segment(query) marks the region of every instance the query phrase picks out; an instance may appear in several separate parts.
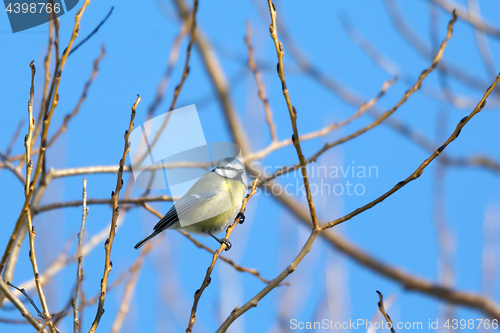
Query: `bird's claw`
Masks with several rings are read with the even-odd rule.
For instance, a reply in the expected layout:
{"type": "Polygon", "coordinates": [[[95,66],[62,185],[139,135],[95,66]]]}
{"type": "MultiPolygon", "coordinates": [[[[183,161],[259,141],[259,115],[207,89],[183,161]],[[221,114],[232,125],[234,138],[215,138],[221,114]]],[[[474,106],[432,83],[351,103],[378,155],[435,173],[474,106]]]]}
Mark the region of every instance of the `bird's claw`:
{"type": "Polygon", "coordinates": [[[226,238],[222,238],[220,241],[221,245],[224,244],[226,245],[225,251],[227,251],[231,249],[232,245],[228,239],[226,238]]]}
{"type": "Polygon", "coordinates": [[[243,224],[245,220],[245,216],[244,213],[240,212],[239,212],[236,217],[239,218],[239,223],[242,224],[243,224]]]}

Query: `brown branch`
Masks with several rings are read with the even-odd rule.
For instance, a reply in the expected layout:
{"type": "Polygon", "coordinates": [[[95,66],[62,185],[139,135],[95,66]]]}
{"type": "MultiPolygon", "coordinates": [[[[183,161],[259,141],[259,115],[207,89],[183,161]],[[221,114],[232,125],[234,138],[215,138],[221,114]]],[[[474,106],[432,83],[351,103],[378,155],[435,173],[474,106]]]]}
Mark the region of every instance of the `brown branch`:
{"type": "MultiPolygon", "coordinates": [[[[270,281],[261,276],[259,272],[255,269],[251,268],[247,268],[239,265],[230,259],[220,255],[219,258],[230,265],[236,270],[240,272],[246,272],[253,275],[266,284],[270,281]]],[[[189,240],[196,246],[207,251],[208,252],[213,254],[214,250],[203,244],[198,241],[194,238],[188,233],[180,229],[176,230],[189,240]]],[[[160,219],[164,216],[161,214],[145,202],[142,206],[147,210],[160,219]]],[[[283,285],[288,285],[288,283],[284,283],[283,285]]]]}
{"type": "MultiPolygon", "coordinates": [[[[307,242],[302,249],[297,257],[288,268],[284,271],[265,288],[255,296],[241,308],[235,308],[219,329],[218,332],[224,332],[235,319],[252,307],[257,306],[258,301],[261,299],[274,288],[273,284],[280,281],[293,272],[296,266],[309,251],[317,235],[315,231],[317,230],[313,228],[313,232],[307,242]]],[[[433,155],[435,157],[427,159],[422,165],[426,166],[434,158],[441,153],[449,143],[455,140],[463,126],[477,113],[483,108],[487,97],[489,95],[500,78],[500,73],[497,78],[490,88],[489,88],[476,108],[469,116],[462,119],[454,133],[450,137],[433,155]]],[[[356,211],[356,215],[369,208],[381,201],[391,194],[389,192],[382,196],[380,201],[376,200],[370,204],[366,205],[363,210],[356,211]]],[[[322,226],[322,230],[337,224],[339,224],[330,222],[322,226]]],[[[415,177],[414,179],[419,177],[423,168],[414,173],[415,177]]],[[[398,184],[397,190],[406,183],[402,182],[398,184]]]]}
{"type": "MultiPolygon", "coordinates": [[[[244,128],[235,111],[235,107],[230,98],[227,80],[224,74],[224,71],[215,54],[212,46],[202,32],[198,24],[195,36],[195,42],[199,51],[204,65],[211,81],[216,90],[216,93],[224,113],[226,122],[234,141],[240,148],[244,157],[251,151],[244,128]]],[[[174,0],[178,15],[184,21],[189,20],[190,12],[184,0],[174,0]]]]}
{"type": "MultiPolygon", "coordinates": [[[[305,165],[314,162],[324,153],[328,150],[338,145],[342,144],[363,134],[382,123],[387,118],[391,115],[402,105],[407,101],[410,96],[420,88],[423,81],[436,67],[443,54],[445,48],[453,32],[453,26],[456,21],[457,17],[455,14],[448,24],[447,34],[429,68],[421,72],[417,81],[409,90],[407,90],[403,96],[394,107],[385,112],[372,123],[347,136],[341,138],[333,142],[325,144],[321,149],[305,161],[305,165]]],[[[301,163],[299,163],[291,167],[287,166],[279,169],[270,177],[268,177],[265,181],[272,179],[303,167],[301,163]]]]}
{"type": "MultiPolygon", "coordinates": [[[[394,0],[385,0],[384,2],[387,8],[391,20],[396,28],[395,30],[403,36],[406,41],[412,45],[419,54],[426,58],[431,58],[433,54],[432,50],[426,44],[407,24],[403,18],[394,0]]],[[[487,82],[466,72],[460,67],[449,63],[444,60],[437,65],[442,69],[471,88],[480,89],[484,89],[487,82]]]]}
{"type": "Polygon", "coordinates": [[[251,33],[251,29],[250,22],[247,22],[247,33],[245,37],[245,42],[247,46],[248,52],[248,65],[254,75],[258,90],[258,94],[263,104],[265,110],[266,116],[266,121],[269,127],[271,138],[273,143],[277,141],[276,128],[272,115],[272,111],[267,98],[262,78],[258,70],[254,57],[254,51],[250,41],[251,33]]]}
{"type": "Polygon", "coordinates": [[[87,96],[88,91],[91,85],[98,73],[98,66],[101,61],[105,55],[105,50],[104,46],[101,46],[101,50],[100,54],[93,64],[93,69],[90,77],[86,83],[84,89],[80,98],[77,104],[74,108],[72,112],[66,115],[62,124],[58,130],[49,141],[47,144],[47,148],[53,145],[53,144],[59,137],[62,134],[67,130],[67,126],[70,120],[77,115],[79,111],[81,106],[85,100],[87,96]]]}
{"type": "Polygon", "coordinates": [[[119,311],[111,328],[111,333],[117,333],[121,330],[125,317],[129,310],[129,305],[132,299],[132,297],[141,269],[144,259],[149,252],[158,244],[158,240],[155,242],[150,242],[145,245],[141,251],[140,255],[136,261],[128,271],[131,275],[124,289],[124,293],[120,307],[119,311]]]}
{"type": "MultiPolygon", "coordinates": [[[[29,240],[30,251],[29,252],[29,256],[31,263],[37,291],[43,311],[44,319],[49,322],[49,325],[51,332],[55,332],[55,328],[52,322],[42,287],[39,278],[39,272],[36,258],[35,247],[35,230],[32,223],[32,219],[30,207],[28,206],[26,210],[25,215],[27,221],[29,240]]],[[[31,70],[31,81],[30,96],[28,104],[28,121],[29,125],[28,134],[26,135],[24,144],[26,149],[26,182],[24,187],[26,200],[30,200],[28,198],[30,190],[30,184],[33,167],[33,162],[31,158],[31,147],[32,137],[35,126],[35,120],[33,116],[34,77],[36,71],[33,60],[30,64],[31,70]]]]}
{"type": "Polygon", "coordinates": [[[296,108],[292,105],[286,83],[283,63],[284,51],[282,43],[278,39],[276,21],[276,12],[273,4],[271,0],[268,0],[268,4],[272,22],[269,28],[272,40],[273,39],[278,59],[278,63],[277,67],[278,75],[281,81],[283,94],[285,98],[289,113],[293,129],[292,142],[296,150],[300,163],[301,172],[312,221],[313,221],[313,228],[316,229],[319,227],[314,204],[312,197],[307,173],[305,157],[304,157],[300,143],[296,121],[297,117],[297,113],[296,108]]]}
{"type": "MultiPolygon", "coordinates": [[[[179,83],[174,90],[173,98],[169,108],[169,111],[175,110],[174,109],[181,90],[189,73],[190,68],[189,63],[191,55],[195,37],[196,29],[196,15],[198,8],[198,0],[193,0],[193,7],[191,19],[190,33],[190,37],[187,49],[185,61],[181,79],[179,83]]],[[[163,131],[167,124],[170,117],[171,113],[167,113],[162,124],[159,129],[156,133],[152,141],[150,142],[149,147],[154,147],[159,139],[163,131]]],[[[146,152],[138,160],[140,164],[148,155],[148,152],[146,152]]]]}
{"type": "MultiPolygon", "coordinates": [[[[194,324],[196,319],[196,313],[198,304],[204,290],[207,288],[211,281],[211,274],[215,266],[216,262],[222,253],[227,247],[226,243],[222,243],[219,248],[214,252],[211,264],[207,270],[205,277],[200,288],[195,292],[193,306],[192,306],[190,318],[186,333],[191,333],[194,324]]],[[[258,179],[254,179],[253,186],[251,192],[247,195],[243,201],[240,211],[241,215],[245,212],[246,206],[251,197],[256,193],[256,187],[258,179]]],[[[236,226],[240,221],[240,213],[238,215],[233,223],[227,228],[225,238],[228,239],[236,226]]]]}
{"type": "Polygon", "coordinates": [[[486,103],[487,96],[489,96],[500,79],[500,73],[491,86],[490,86],[481,99],[475,109],[471,112],[469,116],[464,117],[457,125],[455,130],[446,141],[443,145],[433,152],[431,156],[421,163],[421,165],[409,176],[404,180],[396,184],[393,188],[376,199],[367,204],[340,218],[326,224],[322,226],[322,229],[329,228],[344,222],[381,202],[394,193],[410,182],[420,177],[426,167],[437,157],[438,157],[445,148],[458,137],[462,129],[475,115],[481,111],[486,103]]]}
{"type": "MultiPolygon", "coordinates": [[[[339,122],[333,123],[321,129],[301,135],[299,137],[300,141],[306,141],[325,136],[335,130],[347,125],[360,117],[377,103],[379,99],[383,97],[390,86],[391,86],[396,82],[396,78],[391,80],[385,81],[381,89],[377,95],[368,101],[362,104],[355,113],[346,119],[339,122]]],[[[285,139],[277,142],[272,142],[269,146],[259,151],[251,153],[245,156],[245,161],[250,161],[264,158],[271,153],[277,150],[292,144],[292,139],[285,139]]],[[[259,182],[262,183],[266,181],[265,178],[259,182]]]]}
{"type": "MultiPolygon", "coordinates": [[[[144,197],[124,199],[119,199],[118,204],[133,204],[140,205],[146,202],[155,202],[172,201],[176,198],[164,195],[149,197],[144,197]]],[[[61,202],[39,206],[33,209],[33,213],[36,214],[56,209],[64,208],[69,207],[78,207],[82,205],[82,200],[74,200],[76,201],[61,202]]],[[[87,199],[87,205],[102,204],[108,204],[113,205],[113,199],[87,199]]]]}
{"type": "MultiPolygon", "coordinates": [[[[488,42],[485,32],[478,29],[474,29],[474,33],[478,50],[485,66],[488,75],[495,75],[496,71],[496,67],[494,61],[488,42]]],[[[469,16],[482,20],[481,17],[478,0],[467,0],[469,16]]]]}
{"type": "Polygon", "coordinates": [[[123,185],[123,181],[122,176],[126,158],[130,149],[129,136],[134,127],[134,120],[136,112],[136,108],[141,99],[139,95],[138,95],[136,100],[132,107],[132,110],[128,130],[125,131],[124,139],[125,143],[122,157],[119,164],[120,168],[117,175],[117,181],[115,189],[111,195],[113,202],[113,209],[112,218],[110,226],[109,236],[105,243],[105,260],[103,278],[101,281],[101,291],[96,315],[92,325],[88,333],[94,333],[98,326],[101,318],[104,312],[104,305],[106,294],[109,274],[112,268],[111,256],[111,252],[116,230],[116,223],[118,218],[119,212],[118,199],[120,191],[123,185]]]}
{"type": "Polygon", "coordinates": [[[393,327],[393,323],[389,315],[386,313],[383,302],[383,296],[381,292],[377,291],[376,291],[379,296],[378,308],[384,317],[387,323],[387,328],[390,328],[391,332],[394,333],[395,333],[395,329],[393,327]]]}
{"type": "Polygon", "coordinates": [[[5,154],[5,155],[8,159],[14,146],[17,140],[24,125],[25,121],[25,119],[22,119],[19,123],[14,134],[11,139],[6,151],[5,154]]]}
{"type": "Polygon", "coordinates": [[[259,301],[275,288],[289,275],[294,272],[297,266],[311,249],[312,245],[316,239],[319,234],[319,229],[313,228],[312,232],[307,241],[302,248],[296,257],[286,269],[282,272],[265,287],[250,300],[241,307],[236,307],[231,313],[228,317],[218,329],[216,332],[218,333],[225,332],[232,323],[233,322],[244,313],[253,307],[256,307],[259,301]]]}
{"type": "Polygon", "coordinates": [[[481,19],[475,15],[472,15],[462,6],[452,1],[440,0],[430,0],[434,3],[438,5],[445,10],[449,12],[456,12],[456,15],[468,23],[474,28],[491,35],[497,38],[500,38],[500,29],[495,27],[490,23],[481,19]]]}
{"type": "MultiPolygon", "coordinates": [[[[452,303],[476,309],[488,316],[500,319],[500,307],[486,297],[472,293],[458,291],[437,285],[425,279],[417,277],[396,267],[387,264],[368,254],[347,240],[331,230],[325,230],[319,234],[331,245],[364,267],[397,283],[407,290],[418,291],[428,296],[452,303]]],[[[204,37],[200,28],[197,29],[196,42],[208,74],[214,86],[232,136],[236,142],[247,155],[249,149],[248,138],[232,102],[223,68],[219,64],[218,58],[208,40],[204,37]]],[[[277,194],[268,191],[303,223],[311,226],[309,211],[297,201],[283,193],[277,194]]],[[[334,91],[349,103],[358,106],[363,105],[363,99],[347,90],[347,95],[343,95],[334,89],[344,89],[338,83],[323,75],[318,71],[313,72],[319,76],[319,82],[329,89],[334,91]]],[[[179,16],[185,19],[189,14],[183,0],[175,0],[179,16]]],[[[262,174],[262,170],[257,169],[254,165],[246,163],[247,171],[253,175],[262,174]]],[[[272,186],[271,181],[263,186],[272,186]]],[[[395,119],[388,118],[385,123],[395,119]]]]}
{"type": "MultiPolygon", "coordinates": [[[[32,146],[33,146],[40,132],[41,127],[40,125],[45,111],[47,106],[48,98],[47,92],[50,81],[50,65],[51,53],[53,45],[52,44],[54,43],[56,59],[56,66],[58,66],[59,58],[59,51],[58,47],[59,41],[59,19],[56,17],[49,21],[49,38],[47,52],[44,62],[45,77],[41,105],[36,124],[35,133],[32,139],[32,146]],[[53,38],[53,34],[55,34],[55,43],[53,38]]],[[[56,73],[54,73],[55,78],[56,73]]]]}
{"type": "Polygon", "coordinates": [[[9,170],[20,180],[22,184],[25,184],[25,178],[21,171],[16,168],[9,160],[7,156],[0,152],[0,160],[4,161],[1,164],[0,162],[0,167],[5,168],[9,170]]]}
{"type": "MultiPolygon", "coordinates": [[[[412,85],[415,80],[413,76],[403,71],[401,67],[376,48],[378,47],[358,32],[347,18],[341,15],[341,23],[349,39],[358,47],[379,67],[388,73],[389,75],[401,78],[404,83],[412,85]]],[[[476,100],[468,97],[454,94],[447,90],[440,94],[435,88],[423,86],[421,90],[423,94],[437,101],[446,101],[458,108],[471,108],[475,106],[476,100]]],[[[494,103],[488,105],[492,108],[492,104],[498,104],[496,100],[494,103]]],[[[438,68],[441,68],[442,61],[438,64],[438,68]]]]}
{"type": "MultiPolygon", "coordinates": [[[[85,84],[84,89],[80,98],[72,112],[66,115],[60,127],[57,131],[47,143],[47,148],[52,146],[59,137],[67,130],[67,126],[70,120],[77,115],[81,106],[85,100],[87,96],[88,90],[98,73],[98,66],[100,62],[103,58],[105,54],[104,46],[101,47],[101,52],[98,58],[94,61],[93,66],[93,70],[89,79],[85,84]]],[[[22,160],[25,156],[21,154],[14,156],[9,160],[22,160]]],[[[40,152],[38,148],[32,150],[31,154],[32,156],[40,152]]]]}
{"type": "Polygon", "coordinates": [[[188,31],[187,32],[188,25],[183,22],[182,23],[181,29],[175,38],[169,55],[168,64],[162,79],[158,85],[155,99],[149,107],[146,115],[146,119],[150,119],[154,114],[157,108],[162,102],[171,77],[173,71],[179,57],[180,51],[180,46],[182,41],[186,35],[188,31]]]}
{"type": "Polygon", "coordinates": [[[39,176],[42,170],[42,164],[44,160],[46,147],[48,130],[53,113],[58,101],[58,91],[61,75],[65,66],[69,51],[70,51],[74,41],[78,35],[80,27],[79,23],[84,12],[91,0],[85,0],[81,8],[77,12],[75,16],[75,23],[71,37],[68,46],[63,54],[60,63],[60,68],[53,82],[54,84],[53,99],[50,107],[44,116],[44,119],[42,124],[41,145],[41,150],[38,159],[37,166],[34,171],[33,181],[29,185],[29,191],[20,214],[17,220],[1,260],[0,263],[0,275],[5,266],[7,259],[11,252],[13,243],[14,243],[17,233],[24,219],[29,208],[30,201],[32,196],[39,176]]]}

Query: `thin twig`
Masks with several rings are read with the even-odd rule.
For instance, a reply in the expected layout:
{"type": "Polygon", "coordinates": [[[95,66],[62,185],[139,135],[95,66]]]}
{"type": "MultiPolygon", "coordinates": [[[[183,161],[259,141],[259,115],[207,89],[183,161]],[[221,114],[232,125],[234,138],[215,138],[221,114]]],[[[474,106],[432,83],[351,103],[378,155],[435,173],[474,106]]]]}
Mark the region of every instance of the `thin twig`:
{"type": "Polygon", "coordinates": [[[500,73],[493,83],[488,89],[483,96],[474,110],[467,116],[462,119],[457,125],[455,130],[446,141],[445,143],[432,153],[430,157],[423,161],[419,167],[409,176],[404,180],[398,183],[390,190],[385,193],[381,196],[367,204],[340,218],[326,224],[321,227],[324,229],[329,228],[344,222],[350,219],[364,211],[371,208],[381,202],[394,193],[410,182],[420,177],[426,167],[437,157],[438,157],[445,148],[458,137],[462,129],[475,115],[481,111],[486,103],[486,99],[491,93],[500,79],[500,73]]]}
{"type": "MultiPolygon", "coordinates": [[[[478,49],[484,64],[487,71],[488,76],[496,74],[496,68],[494,60],[489,46],[487,37],[484,31],[478,29],[474,29],[474,33],[478,49]]],[[[470,16],[482,21],[480,11],[479,4],[478,0],[467,0],[469,17],[470,16]]]]}
{"type": "MultiPolygon", "coordinates": [[[[253,275],[263,282],[265,283],[269,283],[269,281],[260,275],[260,274],[256,269],[252,268],[247,268],[239,265],[230,259],[224,256],[220,255],[219,258],[230,265],[236,270],[240,272],[245,272],[253,275]]],[[[180,230],[176,230],[193,243],[196,247],[203,249],[212,254],[216,251],[203,244],[198,241],[194,238],[188,233],[184,231],[179,229],[180,230]]],[[[160,219],[164,216],[154,209],[148,204],[144,203],[142,206],[147,210],[160,219]]],[[[288,283],[283,283],[283,285],[288,285],[288,283]]]]}
{"type": "MultiPolygon", "coordinates": [[[[194,42],[196,30],[196,16],[198,8],[198,0],[193,0],[193,6],[191,20],[190,33],[190,37],[187,49],[185,61],[181,79],[179,83],[174,90],[174,93],[172,101],[169,107],[168,111],[174,110],[175,106],[181,90],[188,76],[190,69],[189,62],[191,57],[192,49],[194,42]]],[[[172,113],[168,112],[163,121],[158,131],[156,131],[154,138],[150,141],[148,150],[155,146],[167,124],[172,113]]],[[[139,158],[138,158],[136,163],[141,163],[148,155],[147,151],[139,158]]]]}
{"type": "Polygon", "coordinates": [[[272,142],[277,142],[276,127],[272,115],[272,111],[267,98],[262,78],[258,70],[254,57],[254,51],[250,41],[251,33],[251,29],[250,22],[247,22],[247,33],[245,37],[245,42],[247,46],[248,52],[248,64],[250,68],[254,75],[258,90],[258,94],[263,104],[265,110],[266,116],[266,121],[269,127],[272,142]]]}
{"type": "MultiPolygon", "coordinates": [[[[28,204],[25,214],[27,222],[30,248],[29,255],[32,266],[33,273],[38,294],[43,310],[44,320],[48,321],[51,332],[55,332],[55,329],[51,319],[45,297],[39,278],[39,274],[35,250],[35,231],[32,222],[31,210],[28,204]]],[[[35,120],[33,116],[34,77],[36,71],[33,60],[30,64],[31,70],[31,81],[30,96],[28,104],[28,121],[29,125],[28,134],[26,135],[24,144],[26,149],[26,182],[24,187],[26,200],[28,200],[30,189],[30,184],[33,167],[33,162],[31,158],[31,147],[32,137],[35,127],[35,120]]]]}
{"type": "Polygon", "coordinates": [[[79,321],[78,310],[79,304],[80,286],[83,280],[84,273],[83,272],[83,242],[85,223],[88,215],[87,198],[87,179],[85,178],[83,179],[82,200],[82,220],[80,230],[78,234],[77,258],[77,274],[75,291],[75,295],[73,299],[74,327],[74,333],[78,332],[79,321]]]}
{"type": "MultiPolygon", "coordinates": [[[[486,315],[500,320],[500,307],[488,297],[472,293],[455,290],[438,285],[429,280],[418,277],[399,268],[390,265],[372,256],[338,234],[329,230],[325,230],[319,234],[329,244],[364,267],[393,281],[405,289],[419,292],[430,297],[445,301],[454,303],[480,311],[486,315]]],[[[225,73],[211,44],[203,35],[202,31],[199,27],[195,40],[207,72],[215,89],[233,139],[241,147],[244,154],[250,153],[249,140],[239,118],[230,94],[225,73]]],[[[291,212],[296,216],[298,221],[311,227],[309,210],[292,198],[282,193],[271,193],[273,197],[277,199],[291,212]]],[[[344,91],[344,87],[338,86],[338,82],[332,81],[329,77],[322,75],[321,71],[315,69],[314,73],[321,84],[339,94],[341,98],[358,107],[364,103],[363,99],[350,91],[346,91],[346,95],[334,89],[340,88],[344,91]]],[[[184,0],[175,0],[178,16],[184,20],[190,15],[184,0]]],[[[245,163],[246,170],[253,175],[263,174],[262,170],[251,164],[245,163]]],[[[270,190],[272,182],[263,185],[270,190]]],[[[389,122],[394,119],[388,118],[385,122],[389,122]]]]}
{"type": "MultiPolygon", "coordinates": [[[[321,129],[300,135],[298,140],[303,141],[310,140],[328,135],[331,132],[349,124],[360,117],[377,103],[385,94],[389,87],[393,85],[396,81],[396,78],[385,81],[381,89],[377,95],[368,101],[362,104],[355,113],[346,119],[342,120],[343,121],[333,123],[321,129]]],[[[264,158],[271,153],[279,149],[283,148],[292,144],[292,139],[285,139],[277,142],[273,142],[267,147],[261,150],[249,154],[245,156],[245,161],[250,161],[264,158]]],[[[260,184],[264,183],[267,179],[261,179],[260,184]]]]}
{"type": "MultiPolygon", "coordinates": [[[[333,142],[325,144],[321,149],[305,161],[305,165],[316,161],[323,153],[336,146],[342,144],[363,134],[382,123],[387,118],[391,115],[402,105],[407,101],[410,96],[420,88],[424,79],[435,69],[443,54],[445,48],[453,32],[453,26],[456,21],[457,17],[455,14],[448,24],[447,34],[429,68],[421,72],[417,81],[409,90],[407,90],[403,96],[394,107],[385,112],[372,123],[347,136],[341,138],[333,142]]],[[[296,170],[303,167],[301,163],[290,166],[283,167],[274,172],[266,181],[296,170]]]]}
{"type": "Polygon", "coordinates": [[[395,333],[395,329],[393,327],[393,323],[389,315],[386,313],[383,302],[383,296],[381,292],[377,291],[376,291],[379,296],[378,308],[384,317],[387,323],[387,327],[390,328],[391,332],[394,333],[395,333]]]}
{"type": "Polygon", "coordinates": [[[119,164],[120,167],[118,171],[115,191],[112,191],[111,195],[113,202],[113,209],[112,218],[110,226],[109,236],[106,240],[105,245],[105,261],[103,277],[101,281],[101,292],[100,294],[97,312],[89,333],[95,332],[99,324],[101,318],[104,312],[104,305],[109,274],[112,268],[111,256],[111,252],[116,230],[116,222],[118,218],[119,212],[118,199],[120,191],[123,186],[123,181],[122,177],[124,164],[130,148],[129,138],[130,134],[134,127],[134,120],[136,112],[136,108],[141,99],[139,95],[138,95],[136,100],[132,107],[132,109],[129,126],[124,135],[125,143],[122,157],[119,164]]]}
{"type": "MultiPolygon", "coordinates": [[[[385,0],[384,3],[386,6],[391,20],[396,28],[395,30],[402,35],[407,42],[414,47],[416,51],[426,58],[432,58],[433,54],[432,49],[426,45],[426,43],[410,28],[405,20],[402,16],[400,11],[394,0],[385,0]]],[[[487,83],[482,79],[472,75],[466,72],[460,67],[452,64],[443,59],[438,65],[441,68],[468,86],[475,89],[484,89],[484,87],[487,83]]]]}
{"type": "Polygon", "coordinates": [[[70,51],[69,55],[70,55],[75,52],[78,48],[90,39],[100,28],[107,20],[113,12],[114,6],[112,6],[106,17],[103,19],[93,31],[78,44],[70,51]]]}
{"type": "Polygon", "coordinates": [[[42,128],[40,152],[38,159],[37,165],[34,171],[33,181],[28,186],[29,191],[24,203],[23,207],[17,220],[1,260],[0,263],[0,275],[4,268],[7,260],[7,259],[10,254],[18,231],[24,219],[29,208],[30,201],[34,191],[35,185],[42,170],[42,164],[44,159],[47,141],[47,135],[50,123],[54,110],[57,105],[59,97],[58,92],[61,75],[65,66],[69,51],[70,51],[74,41],[78,35],[80,27],[80,21],[83,14],[90,1],[91,0],[85,0],[81,8],[77,12],[75,19],[75,23],[71,37],[68,46],[63,54],[60,63],[60,68],[55,78],[52,103],[47,113],[45,113],[42,128]]]}
{"type": "Polygon", "coordinates": [[[286,102],[293,129],[292,142],[296,150],[298,156],[308,204],[314,229],[318,228],[318,222],[311,192],[307,173],[305,157],[304,157],[300,143],[300,138],[298,134],[297,123],[297,113],[296,108],[292,105],[287,86],[285,77],[283,61],[284,53],[283,45],[278,39],[276,21],[276,12],[273,4],[271,0],[268,0],[268,4],[272,22],[269,28],[272,40],[273,39],[278,59],[278,63],[277,67],[278,75],[281,81],[283,94],[286,102]]]}
{"type": "Polygon", "coordinates": [[[7,299],[14,304],[14,306],[18,309],[21,314],[34,328],[38,330],[42,328],[42,324],[30,313],[24,305],[11,291],[8,284],[1,279],[0,280],[0,290],[7,299]]]}
{"type": "Polygon", "coordinates": [[[470,14],[464,7],[459,4],[452,1],[442,0],[430,0],[445,10],[449,12],[456,12],[457,16],[471,25],[473,28],[491,35],[497,38],[500,38],[500,29],[495,27],[490,23],[480,19],[482,18],[470,14]]]}
{"type": "Polygon", "coordinates": [[[98,73],[98,66],[101,61],[105,55],[105,50],[104,46],[101,46],[101,50],[100,54],[93,64],[93,69],[90,77],[86,83],[84,89],[80,98],[77,104],[74,108],[72,112],[66,115],[62,124],[56,133],[52,137],[47,144],[47,148],[48,147],[52,146],[54,142],[58,139],[58,137],[62,134],[67,130],[67,126],[70,120],[77,115],[79,111],[81,106],[85,100],[87,96],[89,88],[94,80],[98,73]]]}
{"type": "MultiPolygon", "coordinates": [[[[198,304],[204,290],[207,288],[211,281],[211,274],[214,268],[217,261],[221,254],[227,247],[226,243],[222,243],[220,247],[214,252],[211,264],[207,270],[205,277],[200,288],[195,292],[193,305],[191,311],[189,323],[185,333],[191,333],[194,324],[196,319],[196,313],[198,304]]],[[[251,192],[247,195],[243,201],[240,211],[241,215],[245,212],[246,206],[251,197],[256,193],[256,187],[258,180],[258,178],[254,180],[253,185],[251,192]]],[[[225,238],[228,240],[232,232],[240,220],[240,213],[238,215],[233,223],[227,228],[225,238]]]]}
{"type": "MultiPolygon", "coordinates": [[[[118,204],[135,204],[140,205],[146,202],[155,202],[172,201],[176,198],[164,195],[159,195],[161,196],[147,197],[134,198],[126,199],[119,199],[118,204]]],[[[33,213],[36,214],[56,209],[64,208],[69,207],[77,207],[82,205],[82,200],[74,200],[76,201],[61,202],[39,206],[35,208],[33,213]]],[[[87,199],[87,205],[102,204],[107,204],[112,205],[113,201],[112,199],[87,199]]]]}
{"type": "Polygon", "coordinates": [[[131,275],[129,279],[124,288],[124,293],[120,307],[115,319],[111,328],[111,333],[118,333],[121,329],[125,318],[129,310],[129,307],[141,269],[144,259],[149,252],[158,244],[158,239],[155,243],[151,242],[147,243],[143,248],[137,260],[132,267],[128,271],[131,275]]]}
{"type": "Polygon", "coordinates": [[[33,307],[37,313],[37,315],[45,321],[49,320],[48,319],[46,315],[40,311],[36,304],[31,297],[27,294],[25,290],[21,288],[19,288],[8,281],[7,280],[6,284],[11,287],[12,287],[20,292],[29,302],[33,307]]]}
{"type": "Polygon", "coordinates": [[[174,39],[172,47],[170,53],[168,61],[167,67],[161,81],[158,85],[156,94],[155,99],[149,107],[146,115],[146,119],[150,119],[154,114],[157,108],[163,100],[165,93],[166,89],[169,85],[170,79],[180,54],[180,46],[182,41],[186,35],[188,31],[188,25],[183,22],[180,30],[174,39]]]}

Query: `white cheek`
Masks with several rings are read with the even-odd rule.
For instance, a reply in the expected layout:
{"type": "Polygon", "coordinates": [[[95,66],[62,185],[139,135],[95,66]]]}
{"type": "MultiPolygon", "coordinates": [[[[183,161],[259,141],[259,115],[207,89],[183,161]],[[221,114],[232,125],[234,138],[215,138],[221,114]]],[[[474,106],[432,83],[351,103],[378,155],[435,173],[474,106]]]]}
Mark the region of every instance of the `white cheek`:
{"type": "Polygon", "coordinates": [[[216,169],[216,173],[220,175],[221,176],[231,179],[236,177],[237,176],[237,172],[233,170],[223,169],[216,169]]]}

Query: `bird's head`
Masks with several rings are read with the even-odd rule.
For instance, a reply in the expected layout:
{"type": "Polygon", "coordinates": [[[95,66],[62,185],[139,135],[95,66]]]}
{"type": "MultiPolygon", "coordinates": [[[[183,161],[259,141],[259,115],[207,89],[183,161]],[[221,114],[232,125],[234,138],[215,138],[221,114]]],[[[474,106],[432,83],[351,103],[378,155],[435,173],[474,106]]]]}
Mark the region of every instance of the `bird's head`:
{"type": "Polygon", "coordinates": [[[226,178],[234,180],[242,180],[242,176],[244,172],[244,167],[242,163],[238,159],[229,157],[223,159],[215,168],[213,171],[219,175],[226,178]]]}

